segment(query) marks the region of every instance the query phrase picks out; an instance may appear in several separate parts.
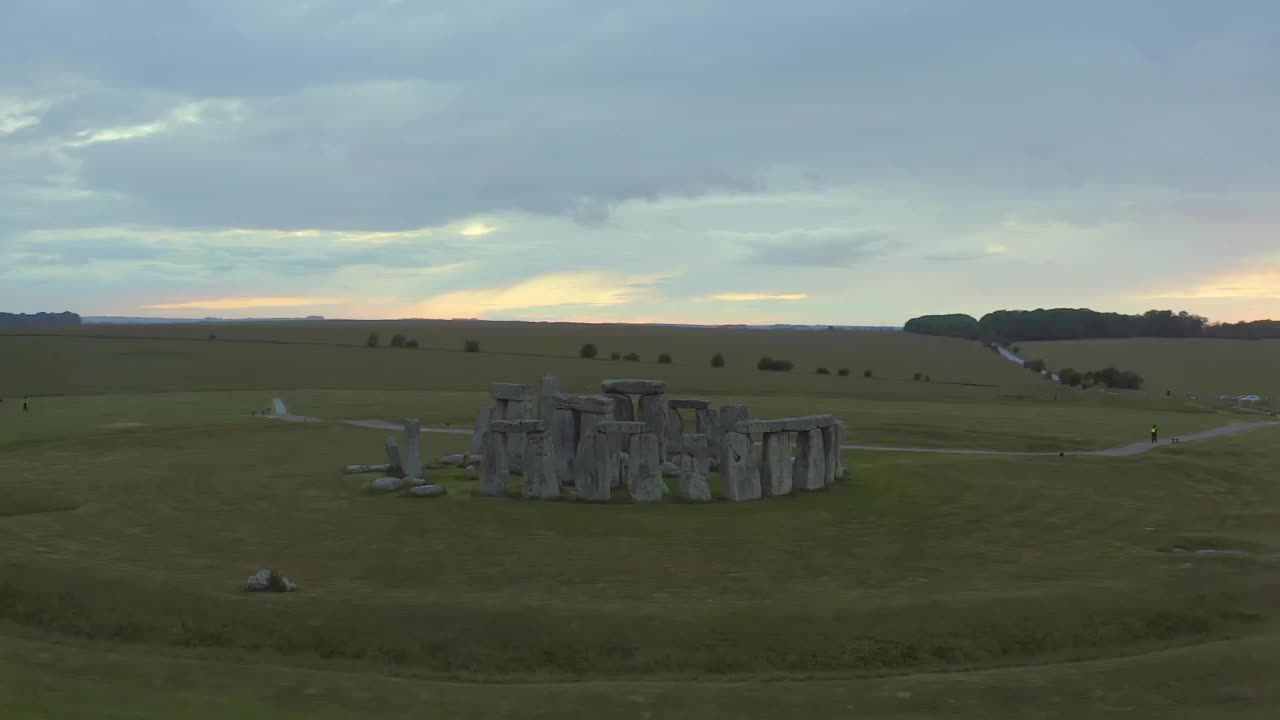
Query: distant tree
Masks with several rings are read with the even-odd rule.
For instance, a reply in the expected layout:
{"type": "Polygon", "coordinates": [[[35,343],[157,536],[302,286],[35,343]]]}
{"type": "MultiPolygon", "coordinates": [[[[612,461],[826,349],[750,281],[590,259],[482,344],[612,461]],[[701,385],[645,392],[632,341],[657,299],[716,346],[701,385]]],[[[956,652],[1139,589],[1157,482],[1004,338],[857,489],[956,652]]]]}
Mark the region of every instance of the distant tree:
{"type": "Polygon", "coordinates": [[[1046,369],[1046,364],[1044,360],[1037,359],[1035,360],[1029,360],[1024,362],[1024,367],[1032,372],[1041,373],[1046,369]]]}
{"type": "Polygon", "coordinates": [[[787,372],[791,371],[795,367],[792,362],[787,360],[775,359],[766,355],[760,359],[757,364],[758,369],[764,371],[787,372]]]}
{"type": "Polygon", "coordinates": [[[952,314],[948,315],[932,315],[913,318],[904,325],[904,331],[919,334],[955,337],[972,340],[979,338],[979,322],[971,316],[963,314],[952,314]]]}
{"type": "Polygon", "coordinates": [[[924,375],[920,372],[915,372],[913,376],[913,380],[918,382],[923,380],[924,375]]]}
{"type": "Polygon", "coordinates": [[[640,356],[636,352],[631,352],[623,356],[624,361],[636,362],[640,361],[640,356]]]}
{"type": "Polygon", "coordinates": [[[661,364],[672,364],[672,356],[667,353],[663,353],[659,355],[658,362],[661,364]]]}
{"type": "Polygon", "coordinates": [[[621,359],[621,353],[619,352],[612,352],[611,355],[611,360],[612,360],[616,361],[621,359]]]}
{"type": "Polygon", "coordinates": [[[816,369],[816,374],[823,375],[829,375],[831,374],[829,369],[824,367],[820,367],[816,369]]]}
{"type": "Polygon", "coordinates": [[[1058,373],[1060,383],[1070,387],[1074,387],[1082,385],[1084,380],[1082,373],[1072,368],[1062,368],[1058,373]]]}
{"type": "Polygon", "coordinates": [[[872,378],[873,376],[873,371],[870,369],[865,369],[863,375],[864,378],[872,378]]]}
{"type": "Polygon", "coordinates": [[[579,357],[585,359],[592,359],[596,357],[598,353],[597,347],[593,344],[587,343],[580,348],[579,357]]]}
{"type": "Polygon", "coordinates": [[[725,359],[722,353],[717,352],[711,359],[711,367],[716,368],[721,368],[725,367],[725,359]]]}
{"type": "Polygon", "coordinates": [[[847,377],[851,374],[849,368],[840,368],[837,372],[838,375],[842,377],[847,377]]]}
{"type": "Polygon", "coordinates": [[[1016,345],[1009,349],[1013,354],[1017,355],[1021,355],[1022,350],[1021,346],[1016,345]]]}
{"type": "Polygon", "coordinates": [[[404,347],[406,341],[406,337],[402,334],[394,334],[391,339],[390,344],[393,347],[400,348],[404,347]]]}
{"type": "Polygon", "coordinates": [[[475,340],[466,340],[464,343],[464,352],[471,353],[476,353],[480,352],[480,343],[475,340]]]}
{"type": "Polygon", "coordinates": [[[924,379],[925,382],[929,383],[933,382],[931,377],[932,376],[926,375],[924,379]]]}
{"type": "Polygon", "coordinates": [[[367,339],[367,346],[372,348],[379,347],[380,339],[377,333],[370,333],[367,339]]]}
{"type": "Polygon", "coordinates": [[[405,341],[404,347],[410,349],[417,349],[419,346],[419,341],[414,338],[410,338],[405,341]]]}

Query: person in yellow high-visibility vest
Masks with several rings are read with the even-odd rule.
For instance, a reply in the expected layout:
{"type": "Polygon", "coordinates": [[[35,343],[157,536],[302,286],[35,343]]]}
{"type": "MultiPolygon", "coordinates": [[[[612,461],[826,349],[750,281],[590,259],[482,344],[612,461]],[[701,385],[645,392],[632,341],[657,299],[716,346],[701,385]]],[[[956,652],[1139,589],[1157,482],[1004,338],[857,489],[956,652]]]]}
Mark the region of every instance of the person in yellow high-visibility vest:
{"type": "Polygon", "coordinates": [[[1151,431],[1151,443],[1158,443],[1158,426],[1153,424],[1151,431]]]}

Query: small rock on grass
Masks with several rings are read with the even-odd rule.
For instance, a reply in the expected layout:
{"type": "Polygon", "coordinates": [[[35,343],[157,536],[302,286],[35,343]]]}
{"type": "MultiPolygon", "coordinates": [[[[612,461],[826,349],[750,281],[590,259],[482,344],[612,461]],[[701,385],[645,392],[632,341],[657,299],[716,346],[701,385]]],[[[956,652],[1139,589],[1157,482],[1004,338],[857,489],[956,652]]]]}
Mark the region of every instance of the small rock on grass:
{"type": "Polygon", "coordinates": [[[478,471],[476,465],[468,465],[465,470],[465,476],[468,478],[474,479],[478,477],[478,471]]]}
{"type": "Polygon", "coordinates": [[[416,497],[436,497],[446,495],[447,491],[444,486],[432,484],[424,484],[410,489],[410,494],[416,497]]]}
{"type": "Polygon", "coordinates": [[[405,486],[406,482],[404,479],[395,477],[380,477],[370,484],[370,491],[377,493],[389,493],[399,491],[405,486]]]}
{"type": "Polygon", "coordinates": [[[249,577],[245,587],[245,592],[291,592],[297,590],[297,585],[286,577],[276,572],[264,569],[249,577]]]}

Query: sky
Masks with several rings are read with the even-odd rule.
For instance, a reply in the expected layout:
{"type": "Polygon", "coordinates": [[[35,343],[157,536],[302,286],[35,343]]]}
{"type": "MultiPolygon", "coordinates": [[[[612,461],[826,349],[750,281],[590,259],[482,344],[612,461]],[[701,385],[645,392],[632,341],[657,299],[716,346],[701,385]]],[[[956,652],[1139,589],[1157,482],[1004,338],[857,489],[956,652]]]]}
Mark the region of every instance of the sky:
{"type": "Polygon", "coordinates": [[[0,0],[0,311],[167,317],[411,317],[644,322],[896,325],[918,314],[1064,306],[1131,312],[1170,307],[1232,322],[1280,316],[1280,4],[1269,0],[1074,0],[1070,3],[1015,0],[433,0],[0,0]]]}

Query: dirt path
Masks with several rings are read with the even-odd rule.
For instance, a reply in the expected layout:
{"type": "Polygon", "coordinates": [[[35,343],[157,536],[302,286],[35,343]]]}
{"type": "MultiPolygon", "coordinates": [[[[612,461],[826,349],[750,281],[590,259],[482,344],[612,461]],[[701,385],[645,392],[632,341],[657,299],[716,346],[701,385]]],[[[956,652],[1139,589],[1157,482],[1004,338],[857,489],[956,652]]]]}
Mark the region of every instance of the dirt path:
{"type": "MultiPolygon", "coordinates": [[[[851,444],[845,444],[840,447],[847,450],[957,454],[1013,456],[1057,456],[1058,452],[1007,451],[963,448],[929,448],[851,444]]],[[[1114,448],[1091,451],[1064,451],[1064,455],[1116,457],[1141,455],[1155,449],[1173,445],[1172,440],[1165,440],[1158,443],[1140,442],[1114,448]]],[[[1188,435],[1178,437],[1179,443],[1192,442],[1241,433],[1262,427],[1280,426],[1277,422],[1254,422],[1250,423],[1235,423],[1188,435]]],[[[362,420],[349,420],[341,422],[352,426],[401,432],[403,428],[402,423],[375,419],[362,420]]],[[[420,430],[425,433],[472,435],[472,428],[437,428],[425,427],[420,430]]],[[[292,415],[266,417],[293,422],[320,422],[318,418],[292,415]]]]}

